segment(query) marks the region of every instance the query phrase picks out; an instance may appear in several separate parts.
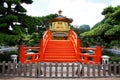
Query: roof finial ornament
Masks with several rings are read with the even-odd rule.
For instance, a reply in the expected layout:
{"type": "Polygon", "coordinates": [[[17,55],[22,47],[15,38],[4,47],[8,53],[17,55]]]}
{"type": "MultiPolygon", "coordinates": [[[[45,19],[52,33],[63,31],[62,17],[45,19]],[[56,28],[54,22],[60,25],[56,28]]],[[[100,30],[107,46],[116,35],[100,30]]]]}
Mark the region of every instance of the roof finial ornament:
{"type": "Polygon", "coordinates": [[[61,9],[60,11],[59,9],[58,14],[61,15],[62,13],[61,9]]]}

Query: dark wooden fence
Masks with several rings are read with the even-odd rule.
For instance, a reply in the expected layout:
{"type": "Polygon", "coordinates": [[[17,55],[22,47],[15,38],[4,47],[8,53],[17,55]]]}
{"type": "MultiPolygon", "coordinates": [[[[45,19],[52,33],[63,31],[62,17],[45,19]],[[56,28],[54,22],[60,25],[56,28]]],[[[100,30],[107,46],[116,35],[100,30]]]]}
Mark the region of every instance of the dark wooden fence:
{"type": "Polygon", "coordinates": [[[48,77],[52,78],[56,78],[60,77],[61,78],[65,78],[63,77],[70,78],[89,77],[93,78],[91,77],[120,77],[120,61],[119,63],[115,63],[114,61],[114,63],[104,64],[86,64],[76,63],[78,62],[74,63],[45,63],[41,62],[37,63],[32,63],[28,64],[24,63],[24,64],[11,62],[5,63],[7,62],[0,62],[0,76],[9,76],[26,77],[32,77],[41,78],[45,77],[44,78],[48,77]]]}

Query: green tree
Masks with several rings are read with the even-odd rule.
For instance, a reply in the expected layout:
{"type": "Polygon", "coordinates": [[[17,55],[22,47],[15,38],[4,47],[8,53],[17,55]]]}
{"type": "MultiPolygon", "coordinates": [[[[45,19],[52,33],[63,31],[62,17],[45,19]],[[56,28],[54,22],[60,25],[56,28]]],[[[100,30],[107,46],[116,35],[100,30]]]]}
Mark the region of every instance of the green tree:
{"type": "Polygon", "coordinates": [[[25,25],[21,22],[20,18],[21,20],[20,16],[26,16],[26,11],[21,5],[22,3],[31,4],[32,2],[32,0],[0,0],[0,35],[1,39],[0,41],[0,45],[4,44],[7,45],[13,45],[17,44],[17,43],[19,39],[25,31],[24,27],[21,25],[25,25]]]}
{"type": "Polygon", "coordinates": [[[24,42],[26,46],[39,46],[39,39],[40,35],[37,33],[33,33],[30,35],[24,36],[24,42]]]}
{"type": "Polygon", "coordinates": [[[105,8],[102,13],[105,17],[102,21],[98,23],[94,26],[93,27],[91,30],[80,35],[83,37],[90,37],[95,39],[99,37],[100,37],[103,42],[105,46],[110,47],[110,45],[113,46],[114,45],[118,45],[120,42],[120,36],[119,38],[120,34],[120,22],[119,24],[120,20],[120,6],[114,7],[110,7],[112,6],[105,8]]]}
{"type": "Polygon", "coordinates": [[[19,20],[21,21],[23,25],[22,26],[28,29],[28,33],[27,34],[29,35],[25,35],[24,33],[23,39],[25,43],[25,45],[30,46],[35,46],[33,45],[38,46],[39,45],[40,33],[41,31],[44,35],[44,33],[47,27],[48,29],[49,25],[49,19],[53,18],[57,16],[57,14],[51,14],[49,15],[40,17],[26,16],[20,16],[21,19],[19,20]]]}
{"type": "MultiPolygon", "coordinates": [[[[18,42],[20,38],[25,38],[23,37],[27,35],[24,34],[28,33],[30,35],[33,33],[37,33],[37,35],[40,31],[44,31],[47,29],[45,28],[49,26],[48,20],[51,18],[55,18],[54,17],[58,15],[56,14],[52,14],[45,16],[39,17],[35,17],[26,15],[27,10],[20,5],[23,3],[30,4],[34,1],[30,0],[0,0],[0,39],[1,37],[0,41],[0,45],[9,45],[9,46],[13,45],[17,45],[18,42]],[[26,29],[28,30],[26,33],[26,29]]],[[[30,37],[29,39],[31,39],[30,37]]]]}
{"type": "Polygon", "coordinates": [[[49,21],[48,23],[49,19],[53,18],[57,16],[57,14],[51,14],[49,15],[44,16],[40,17],[38,17],[34,16],[36,17],[30,16],[20,16],[20,20],[22,24],[23,22],[23,26],[26,28],[28,28],[28,34],[30,34],[31,36],[31,34],[36,32],[39,33],[41,31],[45,31],[47,27],[48,29],[49,25],[49,21]]]}

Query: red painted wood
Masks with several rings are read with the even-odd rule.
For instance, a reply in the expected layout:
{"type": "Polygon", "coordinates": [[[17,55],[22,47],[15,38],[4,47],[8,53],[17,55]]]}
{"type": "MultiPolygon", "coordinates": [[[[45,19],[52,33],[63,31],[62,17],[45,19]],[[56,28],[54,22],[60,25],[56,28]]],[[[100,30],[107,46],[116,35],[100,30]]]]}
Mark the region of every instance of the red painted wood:
{"type": "Polygon", "coordinates": [[[74,48],[71,41],[69,40],[50,40],[47,45],[46,48],[44,55],[44,57],[43,61],[52,62],[70,62],[77,61],[76,58],[76,57],[75,53],[74,48]]]}
{"type": "Polygon", "coordinates": [[[81,42],[80,39],[78,39],[74,31],[72,29],[69,33],[68,36],[68,40],[52,40],[52,33],[48,30],[47,30],[44,35],[42,39],[40,39],[40,47],[24,47],[24,45],[19,45],[19,61],[21,61],[21,63],[27,62],[25,63],[36,62],[41,62],[39,61],[48,62],[76,62],[93,64],[94,63],[98,64],[100,62],[101,56],[101,46],[96,46],[96,48],[92,48],[80,47],[81,42]],[[25,50],[27,50],[28,49],[39,49],[38,53],[26,54],[25,55],[25,50]],[[82,50],[93,50],[94,52],[94,54],[90,55],[92,54],[86,53],[87,54],[82,53],[82,50]],[[28,56],[32,58],[30,60],[26,60],[26,56],[27,58],[28,56]],[[91,59],[93,60],[89,60],[89,58],[91,59]]]}

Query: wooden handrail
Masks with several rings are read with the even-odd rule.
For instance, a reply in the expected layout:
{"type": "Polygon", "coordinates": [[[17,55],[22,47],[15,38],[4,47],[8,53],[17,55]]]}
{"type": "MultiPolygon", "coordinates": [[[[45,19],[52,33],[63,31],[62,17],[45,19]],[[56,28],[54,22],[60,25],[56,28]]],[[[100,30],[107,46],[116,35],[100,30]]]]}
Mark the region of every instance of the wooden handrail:
{"type": "Polygon", "coordinates": [[[50,30],[46,30],[45,34],[44,34],[42,39],[40,43],[41,45],[40,44],[41,49],[40,50],[40,57],[42,61],[44,53],[44,52],[47,44],[49,40],[53,39],[52,38],[52,34],[50,30]]]}
{"type": "Polygon", "coordinates": [[[40,49],[40,47],[25,47],[25,50],[34,49],[40,49]]]}
{"type": "MultiPolygon", "coordinates": [[[[96,46],[96,48],[92,48],[88,47],[89,48],[85,47],[80,47],[80,50],[93,50],[94,52],[94,54],[92,54],[86,53],[88,54],[81,53],[80,56],[85,58],[84,59],[83,61],[83,58],[81,62],[87,63],[92,61],[88,60],[88,58],[92,58],[94,60],[92,62],[96,63],[97,65],[100,61],[101,57],[101,46],[97,45],[99,46],[96,46]]],[[[90,63],[92,64],[94,63],[90,63]]]]}
{"type": "Polygon", "coordinates": [[[19,59],[21,62],[22,63],[26,62],[27,63],[32,62],[41,61],[41,60],[43,57],[44,53],[47,43],[51,38],[52,40],[52,33],[48,30],[46,30],[45,34],[44,34],[42,39],[40,41],[40,46],[38,47],[25,47],[23,44],[19,45],[19,59]],[[26,50],[30,50],[28,49],[37,49],[40,51],[37,53],[26,54],[26,50]],[[30,57],[33,59],[27,60],[26,60],[26,57],[30,57]],[[36,57],[38,58],[40,59],[36,59],[36,57]]]}
{"type": "Polygon", "coordinates": [[[68,35],[68,38],[71,42],[72,40],[73,45],[75,50],[76,56],[79,62],[85,62],[83,63],[93,62],[90,64],[95,63],[97,63],[97,65],[100,61],[101,51],[101,47],[99,46],[95,47],[97,48],[92,48],[80,47],[80,42],[78,38],[77,37],[76,32],[75,34],[74,30],[71,30],[68,35]],[[80,51],[82,50],[93,50],[94,52],[94,54],[93,55],[89,54],[85,54],[80,51]],[[87,58],[91,58],[94,60],[92,61],[91,61],[87,58]],[[83,56],[84,59],[82,59],[83,56]]]}
{"type": "MultiPolygon", "coordinates": [[[[68,35],[68,39],[71,40],[75,48],[77,47],[77,37],[74,31],[72,30],[71,30],[68,35]]],[[[76,48],[75,50],[77,51],[76,48]]]]}
{"type": "Polygon", "coordinates": [[[25,62],[29,64],[30,62],[35,63],[37,61],[38,62],[39,61],[39,57],[40,57],[39,53],[33,53],[29,54],[25,54],[26,59],[28,57],[30,57],[30,60],[26,60],[25,62]]]}
{"type": "Polygon", "coordinates": [[[51,30],[47,30],[43,36],[43,54],[46,47],[48,41],[52,39],[52,35],[50,31],[51,30]]]}
{"type": "Polygon", "coordinates": [[[39,55],[38,53],[33,53],[29,54],[25,54],[25,56],[28,56],[39,55]]]}
{"type": "Polygon", "coordinates": [[[94,50],[95,52],[96,48],[92,48],[84,47],[80,47],[81,50],[94,50]]]}
{"type": "Polygon", "coordinates": [[[74,30],[71,30],[68,35],[68,39],[71,41],[72,41],[75,51],[77,59],[79,60],[80,58],[79,54],[80,56],[80,50],[79,49],[80,45],[78,45],[78,39],[76,33],[75,34],[74,30]]]}

